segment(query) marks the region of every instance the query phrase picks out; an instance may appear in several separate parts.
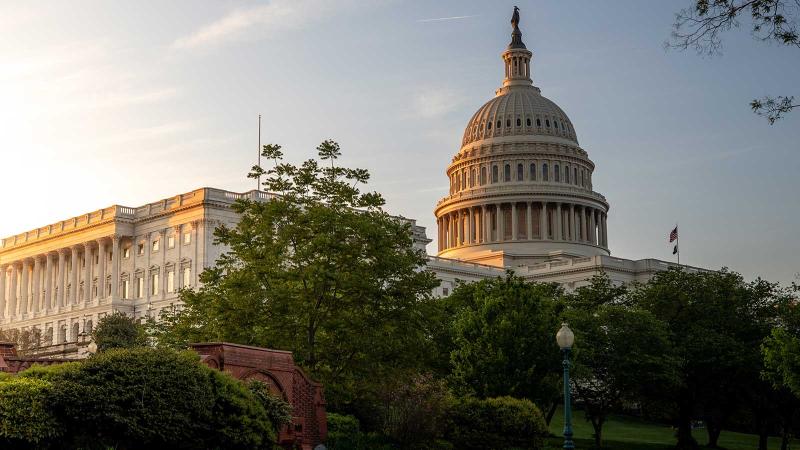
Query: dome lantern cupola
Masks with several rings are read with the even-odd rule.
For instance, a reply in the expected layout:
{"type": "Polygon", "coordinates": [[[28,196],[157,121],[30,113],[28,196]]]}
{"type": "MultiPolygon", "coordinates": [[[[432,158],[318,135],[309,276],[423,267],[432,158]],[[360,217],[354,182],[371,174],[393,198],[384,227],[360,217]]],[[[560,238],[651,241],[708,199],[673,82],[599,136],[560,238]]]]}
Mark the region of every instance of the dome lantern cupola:
{"type": "Polygon", "coordinates": [[[515,6],[511,22],[513,30],[511,42],[502,54],[505,65],[505,77],[503,83],[503,87],[518,85],[530,86],[532,83],[530,63],[532,58],[532,53],[526,47],[522,40],[522,34],[518,26],[520,19],[518,7],[515,6]]]}

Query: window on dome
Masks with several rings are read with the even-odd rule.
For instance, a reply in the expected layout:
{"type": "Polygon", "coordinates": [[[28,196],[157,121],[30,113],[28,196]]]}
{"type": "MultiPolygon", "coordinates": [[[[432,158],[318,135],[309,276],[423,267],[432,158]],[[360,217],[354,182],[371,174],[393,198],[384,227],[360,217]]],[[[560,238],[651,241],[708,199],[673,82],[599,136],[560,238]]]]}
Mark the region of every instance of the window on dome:
{"type": "Polygon", "coordinates": [[[542,166],[542,180],[545,181],[549,181],[548,166],[546,163],[543,163],[542,166]]]}
{"type": "Polygon", "coordinates": [[[475,184],[476,172],[474,168],[471,170],[470,177],[470,187],[474,187],[475,184]]]}
{"type": "Polygon", "coordinates": [[[492,183],[497,183],[498,181],[498,168],[496,165],[492,167],[492,183]]]}
{"type": "Polygon", "coordinates": [[[578,185],[578,169],[576,168],[574,168],[573,173],[573,180],[575,185],[578,185]]]}
{"type": "Polygon", "coordinates": [[[581,183],[580,181],[581,186],[585,186],[585,171],[583,170],[581,170],[581,183]]]}
{"type": "Polygon", "coordinates": [[[560,182],[560,168],[558,164],[557,164],[555,165],[554,166],[554,181],[556,182],[560,182]]]}
{"type": "Polygon", "coordinates": [[[555,119],[554,122],[554,128],[559,129],[559,124],[555,119]]]}
{"type": "Polygon", "coordinates": [[[463,173],[460,173],[459,176],[459,190],[463,190],[465,187],[465,182],[464,178],[465,178],[463,173]]]}
{"type": "Polygon", "coordinates": [[[523,181],[524,177],[524,168],[522,164],[518,164],[517,167],[517,181],[523,181]]]}
{"type": "Polygon", "coordinates": [[[531,163],[530,166],[530,180],[532,180],[532,181],[536,180],[536,168],[535,163],[531,163]]]}
{"type": "Polygon", "coordinates": [[[546,119],[545,123],[548,128],[550,127],[550,123],[549,119],[546,119]]]}
{"type": "Polygon", "coordinates": [[[492,126],[492,124],[493,123],[489,122],[487,124],[487,129],[490,130],[491,130],[492,126]]]}
{"type": "Polygon", "coordinates": [[[501,128],[502,124],[503,123],[499,120],[498,119],[496,126],[498,129],[501,128]]]}
{"type": "Polygon", "coordinates": [[[516,125],[517,127],[521,126],[521,119],[517,118],[516,121],[516,125]]]}
{"type": "Polygon", "coordinates": [[[480,183],[481,185],[485,185],[486,183],[486,178],[487,174],[486,167],[482,167],[481,170],[481,174],[480,183]]]}
{"type": "Polygon", "coordinates": [[[539,118],[538,119],[537,117],[536,122],[537,127],[541,127],[541,122],[539,118]]]}
{"type": "Polygon", "coordinates": [[[530,127],[531,125],[531,120],[532,119],[528,118],[526,120],[526,126],[530,127]]]}
{"type": "Polygon", "coordinates": [[[511,127],[511,121],[512,120],[508,119],[506,121],[506,127],[511,127]]]}
{"type": "Polygon", "coordinates": [[[506,164],[504,168],[504,181],[506,182],[510,182],[511,180],[511,172],[510,165],[508,164],[506,164]]]}
{"type": "Polygon", "coordinates": [[[566,166],[564,172],[564,182],[566,183],[570,183],[570,171],[568,166],[566,166]]]}

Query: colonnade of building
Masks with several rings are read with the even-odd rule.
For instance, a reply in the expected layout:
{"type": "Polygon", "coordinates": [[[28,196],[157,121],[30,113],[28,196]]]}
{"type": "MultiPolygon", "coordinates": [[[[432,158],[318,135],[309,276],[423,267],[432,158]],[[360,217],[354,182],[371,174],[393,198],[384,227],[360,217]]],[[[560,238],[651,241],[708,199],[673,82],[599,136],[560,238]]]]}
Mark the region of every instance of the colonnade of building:
{"type": "Polygon", "coordinates": [[[607,248],[607,215],[605,210],[584,205],[571,203],[538,201],[530,202],[515,202],[517,201],[478,205],[447,212],[437,219],[440,252],[452,248],[468,245],[524,240],[552,240],[585,243],[607,248]]]}

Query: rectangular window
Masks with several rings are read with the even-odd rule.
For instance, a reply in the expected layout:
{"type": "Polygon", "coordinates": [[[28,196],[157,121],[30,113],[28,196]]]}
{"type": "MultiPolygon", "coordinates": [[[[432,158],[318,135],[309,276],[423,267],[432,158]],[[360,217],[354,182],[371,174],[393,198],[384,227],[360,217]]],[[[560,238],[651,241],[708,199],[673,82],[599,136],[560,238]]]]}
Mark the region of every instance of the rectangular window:
{"type": "Polygon", "coordinates": [[[130,247],[125,247],[122,252],[123,254],[123,258],[127,259],[128,258],[130,257],[130,247]]]}
{"type": "Polygon", "coordinates": [[[160,244],[160,240],[157,239],[152,242],[152,250],[153,252],[157,252],[159,250],[160,244]]]}
{"type": "Polygon", "coordinates": [[[142,298],[144,295],[144,277],[140,277],[135,280],[137,280],[136,293],[136,298],[142,298]]]}
{"type": "Polygon", "coordinates": [[[191,271],[190,267],[187,267],[183,268],[183,275],[182,286],[185,287],[191,286],[191,271]]]}
{"type": "Polygon", "coordinates": [[[183,236],[183,243],[186,245],[191,243],[191,234],[190,232],[186,232],[183,236]]]}
{"type": "Polygon", "coordinates": [[[175,275],[174,271],[169,271],[167,274],[167,293],[171,293],[175,292],[174,285],[174,279],[175,279],[174,275],[175,275]]]}
{"type": "Polygon", "coordinates": [[[145,248],[144,243],[139,243],[137,249],[137,254],[141,256],[142,255],[144,255],[144,250],[145,248]]]}
{"type": "Polygon", "coordinates": [[[155,273],[151,274],[151,281],[150,285],[151,289],[151,295],[157,295],[159,291],[159,278],[158,273],[155,273]]]}
{"type": "Polygon", "coordinates": [[[130,298],[129,285],[129,281],[127,280],[123,280],[122,283],[122,298],[124,299],[128,299],[130,298]]]}
{"type": "Polygon", "coordinates": [[[170,249],[174,248],[175,243],[175,239],[174,235],[170,235],[169,237],[168,235],[168,248],[170,249]]]}

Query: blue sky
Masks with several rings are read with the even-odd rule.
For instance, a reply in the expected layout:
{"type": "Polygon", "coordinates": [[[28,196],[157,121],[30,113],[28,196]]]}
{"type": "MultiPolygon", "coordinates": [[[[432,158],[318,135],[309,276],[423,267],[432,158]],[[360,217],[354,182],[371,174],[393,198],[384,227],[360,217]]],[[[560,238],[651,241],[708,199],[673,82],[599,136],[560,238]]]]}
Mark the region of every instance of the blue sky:
{"type": "Polygon", "coordinates": [[[659,1],[327,1],[321,0],[209,1],[131,2],[77,1],[0,2],[0,135],[0,191],[3,195],[0,235],[7,236],[113,204],[134,206],[206,185],[240,191],[254,187],[245,176],[257,153],[257,114],[263,114],[263,141],[281,144],[294,163],[313,156],[316,145],[328,137],[341,142],[345,164],[370,169],[373,188],[385,194],[388,211],[417,219],[435,239],[433,206],[449,190],[444,170],[459,146],[463,128],[473,112],[492,96],[502,79],[501,52],[509,40],[512,5],[521,7],[523,39],[534,53],[533,82],[571,117],[581,144],[595,163],[594,187],[611,202],[608,225],[612,254],[628,258],[673,258],[665,237],[677,220],[680,224],[683,263],[712,268],[727,266],[744,274],[788,283],[800,272],[800,176],[800,111],[773,126],[748,111],[749,100],[766,95],[797,95],[800,51],[752,40],[746,25],[725,35],[724,55],[712,58],[663,49],[675,14],[691,0],[659,1]]]}

